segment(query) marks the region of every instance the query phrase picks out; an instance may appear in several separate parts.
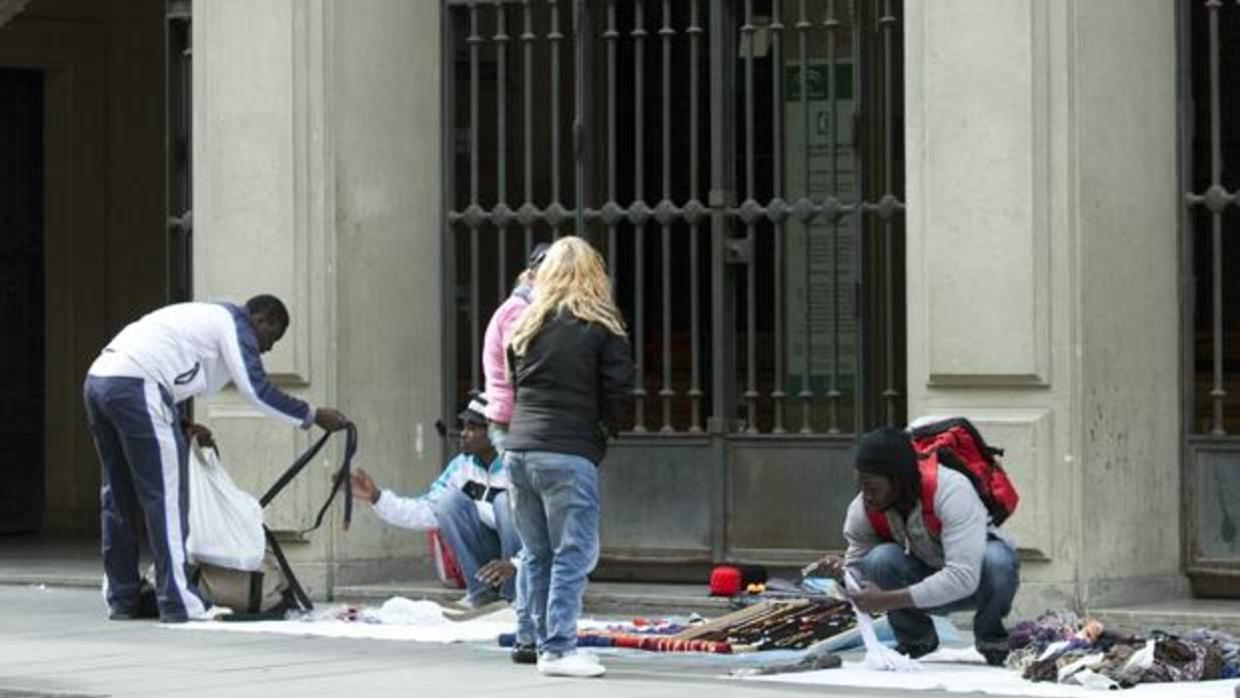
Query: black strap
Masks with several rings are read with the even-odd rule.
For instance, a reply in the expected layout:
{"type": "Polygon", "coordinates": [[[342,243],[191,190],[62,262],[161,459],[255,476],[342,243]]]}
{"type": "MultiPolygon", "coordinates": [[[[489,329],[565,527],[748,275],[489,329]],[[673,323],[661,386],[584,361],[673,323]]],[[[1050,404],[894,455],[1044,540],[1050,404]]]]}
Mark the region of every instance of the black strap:
{"type": "MultiPolygon", "coordinates": [[[[299,532],[303,534],[317,529],[322,523],[337,493],[343,490],[345,494],[343,527],[347,530],[351,523],[353,504],[351,490],[351,464],[357,450],[357,427],[351,423],[345,426],[346,440],[345,451],[342,464],[333,476],[331,491],[316,516],[314,525],[299,532]]],[[[260,499],[260,505],[266,507],[318,454],[331,436],[333,432],[327,432],[322,436],[295,460],[260,499]]]]}
{"type": "Polygon", "coordinates": [[[281,570],[285,577],[294,598],[304,611],[313,610],[314,606],[297,579],[281,547],[272,532],[264,524],[264,532],[269,546],[281,570]]]}
{"type": "MultiPolygon", "coordinates": [[[[334,475],[330,493],[317,514],[314,525],[302,531],[303,534],[317,529],[321,524],[337,493],[343,490],[345,495],[343,528],[348,529],[352,516],[351,465],[357,449],[357,431],[355,425],[350,423],[345,426],[346,442],[343,462],[334,475]]],[[[328,431],[295,460],[260,499],[260,505],[265,508],[318,454],[333,433],[328,431]]],[[[287,581],[294,600],[307,612],[315,607],[297,579],[280,545],[269,528],[263,525],[266,539],[280,569],[287,581]]],[[[252,585],[251,596],[254,590],[252,585]]]]}
{"type": "Polygon", "coordinates": [[[249,581],[249,587],[248,610],[251,613],[262,611],[262,589],[264,577],[264,573],[260,571],[250,572],[249,581]]]}
{"type": "Polygon", "coordinates": [[[330,437],[333,432],[326,432],[293,462],[260,499],[260,505],[265,508],[319,452],[330,437]]]}
{"type": "Polygon", "coordinates": [[[357,438],[356,427],[351,423],[346,426],[346,442],[344,456],[340,467],[333,477],[331,491],[318,512],[312,526],[301,531],[302,535],[320,527],[337,493],[344,491],[344,505],[343,526],[344,530],[348,530],[351,523],[353,503],[351,488],[351,464],[357,449],[357,438]]]}

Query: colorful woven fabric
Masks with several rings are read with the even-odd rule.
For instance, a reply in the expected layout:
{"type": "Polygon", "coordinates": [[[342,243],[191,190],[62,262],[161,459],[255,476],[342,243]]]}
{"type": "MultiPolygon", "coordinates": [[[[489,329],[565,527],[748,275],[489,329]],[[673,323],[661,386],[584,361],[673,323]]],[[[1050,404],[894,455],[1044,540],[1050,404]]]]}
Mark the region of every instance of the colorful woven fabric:
{"type": "Polygon", "coordinates": [[[632,635],[610,635],[612,647],[635,649],[656,652],[697,652],[717,654],[732,654],[732,646],[725,642],[706,640],[679,640],[667,637],[632,635]]]}

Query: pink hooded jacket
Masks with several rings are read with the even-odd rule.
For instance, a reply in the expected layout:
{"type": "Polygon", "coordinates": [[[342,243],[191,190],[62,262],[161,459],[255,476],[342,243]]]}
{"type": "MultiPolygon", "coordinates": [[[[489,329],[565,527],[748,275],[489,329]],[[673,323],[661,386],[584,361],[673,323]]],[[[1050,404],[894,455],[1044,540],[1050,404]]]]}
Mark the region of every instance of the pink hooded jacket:
{"type": "Polygon", "coordinates": [[[511,421],[514,402],[514,391],[508,377],[506,362],[506,349],[517,321],[533,299],[530,286],[523,285],[517,287],[492,316],[485,332],[482,359],[485,381],[485,390],[488,401],[486,415],[490,421],[506,424],[511,421]]]}

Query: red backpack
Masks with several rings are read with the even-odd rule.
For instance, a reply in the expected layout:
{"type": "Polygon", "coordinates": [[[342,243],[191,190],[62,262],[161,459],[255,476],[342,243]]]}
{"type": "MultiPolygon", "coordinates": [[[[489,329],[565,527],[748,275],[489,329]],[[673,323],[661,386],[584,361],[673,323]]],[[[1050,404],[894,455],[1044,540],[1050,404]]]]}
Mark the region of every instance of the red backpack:
{"type": "MultiPolygon", "coordinates": [[[[922,516],[927,530],[936,536],[942,531],[942,525],[933,508],[937,482],[938,466],[942,465],[963,474],[969,479],[995,525],[1001,525],[1015,510],[1020,498],[1010,479],[995,457],[1003,455],[1003,450],[988,445],[971,422],[962,417],[930,423],[913,429],[911,435],[913,445],[918,454],[921,485],[922,516]]],[[[878,536],[888,541],[893,538],[885,512],[867,512],[867,517],[878,536]]]]}

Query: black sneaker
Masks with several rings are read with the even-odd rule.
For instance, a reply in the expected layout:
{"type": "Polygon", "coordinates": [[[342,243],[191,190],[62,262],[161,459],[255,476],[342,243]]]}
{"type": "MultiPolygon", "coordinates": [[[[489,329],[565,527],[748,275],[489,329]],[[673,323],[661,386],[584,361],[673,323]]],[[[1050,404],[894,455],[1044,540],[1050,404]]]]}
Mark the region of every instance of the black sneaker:
{"type": "Polygon", "coordinates": [[[1009,649],[979,649],[980,654],[984,657],[988,665],[997,667],[1004,666],[1009,653],[1009,649]]]}
{"type": "Polygon", "coordinates": [[[538,654],[535,646],[531,644],[529,645],[519,645],[514,646],[510,655],[513,662],[517,664],[534,665],[538,663],[538,654]]]}
{"type": "Polygon", "coordinates": [[[938,649],[939,644],[937,640],[931,643],[898,643],[895,649],[898,653],[913,659],[917,659],[933,652],[938,649]]]}

